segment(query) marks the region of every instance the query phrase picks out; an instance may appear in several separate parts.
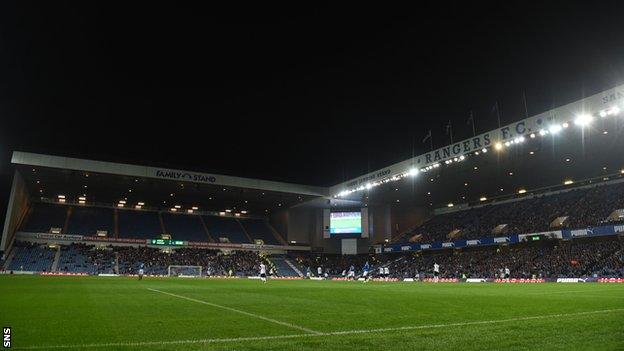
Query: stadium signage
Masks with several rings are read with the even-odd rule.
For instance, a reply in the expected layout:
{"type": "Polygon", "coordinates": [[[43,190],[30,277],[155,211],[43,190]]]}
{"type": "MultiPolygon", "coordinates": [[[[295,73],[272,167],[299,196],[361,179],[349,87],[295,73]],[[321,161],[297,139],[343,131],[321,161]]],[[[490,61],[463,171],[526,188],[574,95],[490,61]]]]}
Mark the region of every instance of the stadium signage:
{"type": "Polygon", "coordinates": [[[559,124],[571,120],[580,113],[597,113],[618,103],[624,99],[624,86],[619,86],[615,88],[557,108],[521,120],[452,144],[437,149],[395,164],[380,170],[372,172],[350,181],[331,187],[330,192],[332,196],[347,191],[354,191],[364,183],[383,180],[404,174],[412,168],[422,169],[449,160],[453,161],[461,156],[467,156],[479,152],[483,149],[491,147],[498,143],[505,143],[520,137],[527,137],[532,133],[537,133],[543,130],[547,130],[555,123],[559,124]]]}
{"type": "Polygon", "coordinates": [[[156,177],[161,178],[193,182],[202,183],[214,183],[217,181],[215,176],[198,173],[170,170],[156,169],[156,177]]]}
{"type": "Polygon", "coordinates": [[[494,239],[494,243],[507,243],[509,240],[509,238],[507,237],[495,237],[494,239]]]}

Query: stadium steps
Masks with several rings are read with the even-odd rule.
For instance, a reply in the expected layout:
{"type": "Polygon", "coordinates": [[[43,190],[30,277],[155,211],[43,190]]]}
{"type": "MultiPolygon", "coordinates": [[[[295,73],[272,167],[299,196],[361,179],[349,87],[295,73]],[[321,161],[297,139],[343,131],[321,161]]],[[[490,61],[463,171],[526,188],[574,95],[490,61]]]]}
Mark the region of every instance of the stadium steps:
{"type": "Polygon", "coordinates": [[[58,271],[58,267],[61,254],[61,248],[60,244],[57,248],[53,261],[51,268],[51,271],[54,272],[58,271]]]}
{"type": "Polygon", "coordinates": [[[114,270],[115,274],[119,274],[119,253],[115,251],[115,261],[114,270]]]}
{"type": "Polygon", "coordinates": [[[63,234],[67,233],[67,230],[69,226],[71,216],[73,212],[73,208],[72,206],[68,206],[67,209],[65,220],[62,231],[63,234]]]}
{"type": "Polygon", "coordinates": [[[298,272],[293,269],[286,261],[284,257],[278,256],[272,256],[274,257],[270,257],[270,260],[276,268],[279,275],[282,276],[292,277],[301,276],[298,272]]]}
{"type": "Polygon", "coordinates": [[[303,272],[300,271],[289,259],[285,258],[284,257],[284,262],[289,266],[290,266],[291,269],[296,272],[299,277],[304,277],[303,272]]]}
{"type": "Polygon", "coordinates": [[[271,225],[269,221],[266,221],[266,224],[268,228],[269,228],[273,235],[278,241],[280,243],[283,245],[288,245],[288,244],[284,237],[271,225]]]}
{"type": "Polygon", "coordinates": [[[236,222],[241,228],[246,237],[248,238],[250,243],[254,243],[254,241],[249,234],[246,229],[244,225],[237,219],[235,219],[236,222]]]}
{"type": "Polygon", "coordinates": [[[199,216],[201,223],[207,236],[209,242],[215,242],[215,241],[210,234],[210,231],[209,231],[207,226],[202,216],[199,216]]]}

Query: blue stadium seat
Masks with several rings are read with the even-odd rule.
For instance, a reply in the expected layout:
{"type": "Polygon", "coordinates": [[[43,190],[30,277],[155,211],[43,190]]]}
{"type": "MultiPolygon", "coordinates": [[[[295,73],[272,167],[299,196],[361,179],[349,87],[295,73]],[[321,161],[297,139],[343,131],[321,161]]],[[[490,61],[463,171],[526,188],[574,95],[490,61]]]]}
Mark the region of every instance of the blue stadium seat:
{"type": "Polygon", "coordinates": [[[161,213],[166,233],[170,234],[174,240],[196,241],[201,242],[208,242],[209,238],[199,216],[197,215],[192,215],[168,213],[161,213]]]}
{"type": "Polygon", "coordinates": [[[271,229],[266,221],[261,219],[240,219],[239,221],[246,231],[252,240],[259,239],[263,240],[265,244],[279,245],[280,244],[273,234],[271,229]]]}
{"type": "Polygon", "coordinates": [[[30,213],[22,225],[21,231],[30,232],[42,232],[46,233],[50,231],[50,228],[63,228],[64,226],[67,214],[68,206],[45,203],[34,203],[31,208],[30,213]]]}
{"type": "Polygon", "coordinates": [[[111,208],[95,207],[89,207],[75,206],[72,211],[66,233],[78,235],[87,235],[94,236],[98,230],[103,230],[108,231],[110,237],[114,233],[113,217],[113,211],[111,208]]]}
{"type": "Polygon", "coordinates": [[[214,240],[218,241],[220,237],[227,237],[231,243],[249,243],[251,242],[245,233],[242,227],[237,220],[233,218],[229,218],[213,216],[202,216],[205,222],[211,235],[214,240]]]}
{"type": "Polygon", "coordinates": [[[162,233],[162,230],[157,212],[149,211],[127,210],[118,210],[119,237],[128,238],[151,239],[159,237],[162,233]]]}
{"type": "Polygon", "coordinates": [[[25,271],[48,272],[50,271],[54,258],[56,250],[47,248],[48,247],[35,244],[16,242],[14,248],[14,256],[7,270],[19,271],[21,270],[25,271]]]}

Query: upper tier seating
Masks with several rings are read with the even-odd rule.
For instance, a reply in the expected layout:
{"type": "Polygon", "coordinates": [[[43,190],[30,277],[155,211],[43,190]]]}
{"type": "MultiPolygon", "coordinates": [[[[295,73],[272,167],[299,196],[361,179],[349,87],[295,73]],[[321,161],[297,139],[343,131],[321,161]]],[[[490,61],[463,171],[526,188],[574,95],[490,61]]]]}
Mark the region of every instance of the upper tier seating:
{"type": "Polygon", "coordinates": [[[179,240],[203,242],[209,242],[209,237],[201,221],[200,215],[191,215],[168,213],[162,213],[162,217],[166,233],[171,235],[173,240],[179,240]]]}
{"type": "Polygon", "coordinates": [[[128,238],[150,239],[157,238],[163,233],[163,229],[161,227],[158,212],[148,211],[126,210],[118,210],[119,232],[119,237],[128,238]]]}
{"type": "Polygon", "coordinates": [[[114,231],[114,223],[113,225],[114,211],[110,208],[74,206],[69,221],[67,231],[70,234],[95,236],[98,230],[102,230],[107,231],[109,236],[112,236],[114,231]]]}
{"type": "Polygon", "coordinates": [[[265,244],[279,245],[280,244],[275,237],[269,225],[265,220],[259,219],[240,219],[239,221],[246,231],[252,240],[259,239],[263,240],[265,244]]]}
{"type": "Polygon", "coordinates": [[[443,241],[447,240],[447,234],[454,229],[462,229],[462,239],[476,239],[481,237],[490,236],[493,228],[500,224],[507,224],[508,232],[517,234],[547,231],[552,221],[558,217],[568,216],[569,220],[564,227],[571,228],[584,228],[601,224],[614,210],[624,208],[624,183],[605,185],[587,189],[580,189],[552,195],[544,195],[530,199],[501,204],[494,204],[435,216],[419,227],[394,240],[395,241],[407,241],[414,233],[423,235],[422,242],[443,241]]]}
{"type": "Polygon", "coordinates": [[[39,232],[48,233],[51,228],[63,228],[67,217],[68,206],[43,203],[34,203],[31,207],[29,215],[23,223],[20,231],[31,232],[39,232]]]}
{"type": "Polygon", "coordinates": [[[227,237],[231,243],[251,243],[250,239],[247,236],[243,228],[237,220],[233,218],[228,218],[213,216],[202,216],[207,226],[211,236],[215,241],[219,241],[219,237],[227,237]]]}

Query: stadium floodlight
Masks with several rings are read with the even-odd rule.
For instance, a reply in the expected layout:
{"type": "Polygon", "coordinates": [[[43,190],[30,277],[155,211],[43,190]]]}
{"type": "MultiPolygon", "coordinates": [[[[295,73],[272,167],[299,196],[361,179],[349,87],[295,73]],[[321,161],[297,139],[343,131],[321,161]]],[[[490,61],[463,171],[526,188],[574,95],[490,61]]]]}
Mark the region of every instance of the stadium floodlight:
{"type": "Polygon", "coordinates": [[[463,155],[462,154],[459,158],[460,161],[465,159],[465,156],[463,155]]]}
{"type": "Polygon", "coordinates": [[[615,106],[611,108],[608,113],[612,115],[618,115],[620,112],[621,111],[619,107],[617,106],[615,106]]]}
{"type": "Polygon", "coordinates": [[[501,150],[503,146],[500,142],[499,142],[495,144],[495,149],[497,150],[501,150]]]}
{"type": "Polygon", "coordinates": [[[66,198],[65,195],[58,195],[57,197],[60,199],[65,199],[66,198]]]}
{"type": "Polygon", "coordinates": [[[371,189],[372,188],[372,184],[371,183],[367,183],[366,185],[366,189],[371,189]]]}
{"type": "Polygon", "coordinates": [[[454,206],[454,204],[453,203],[449,203],[448,205],[447,203],[447,207],[449,207],[449,208],[454,206]]]}
{"type": "Polygon", "coordinates": [[[225,216],[226,214],[226,212],[219,212],[220,217],[221,216],[225,216]]]}
{"type": "Polygon", "coordinates": [[[181,206],[179,205],[175,205],[174,208],[179,209],[181,209],[181,206]]]}
{"type": "Polygon", "coordinates": [[[230,213],[233,211],[230,209],[226,209],[225,211],[226,213],[230,213]]]}
{"type": "Polygon", "coordinates": [[[187,213],[193,214],[191,213],[195,212],[191,209],[187,209],[187,213]]]}
{"type": "Polygon", "coordinates": [[[566,122],[565,121],[562,125],[563,128],[568,128],[569,126],[570,125],[566,122]]]}
{"type": "Polygon", "coordinates": [[[120,203],[119,204],[118,202],[117,207],[124,207],[124,204],[120,203]]]}
{"type": "Polygon", "coordinates": [[[571,180],[565,180],[564,183],[564,185],[569,185],[575,183],[571,180]]]}
{"type": "Polygon", "coordinates": [[[175,208],[171,208],[170,211],[173,212],[177,212],[177,208],[173,207],[175,208]]]}
{"type": "Polygon", "coordinates": [[[135,209],[142,209],[142,206],[140,205],[135,205],[135,209]]]}
{"type": "Polygon", "coordinates": [[[534,138],[537,136],[533,133],[531,133],[530,136],[530,138],[534,138]]]}
{"type": "Polygon", "coordinates": [[[137,205],[142,206],[146,205],[145,204],[144,202],[138,202],[137,205]]]}
{"type": "Polygon", "coordinates": [[[558,124],[554,124],[550,126],[548,131],[552,134],[556,134],[561,131],[562,127],[562,126],[558,124]]]}
{"type": "Polygon", "coordinates": [[[124,206],[127,202],[124,200],[119,200],[119,204],[124,204],[124,206]]]}
{"type": "Polygon", "coordinates": [[[523,194],[527,192],[526,189],[520,189],[518,192],[518,194],[523,194]]]}
{"type": "Polygon", "coordinates": [[[484,147],[481,151],[483,152],[481,153],[487,153],[488,150],[485,148],[484,147]]]}
{"type": "Polygon", "coordinates": [[[198,210],[198,206],[194,206],[190,209],[194,210],[198,210]]]}
{"type": "Polygon", "coordinates": [[[511,145],[511,142],[507,141],[507,143],[506,141],[504,145],[508,147],[511,145]]]}
{"type": "Polygon", "coordinates": [[[547,134],[548,132],[546,130],[542,129],[541,128],[539,132],[540,136],[543,136],[547,134]]]}
{"type": "Polygon", "coordinates": [[[603,110],[599,112],[600,117],[605,118],[603,117],[607,117],[608,113],[606,110],[603,110]]]}
{"type": "Polygon", "coordinates": [[[416,176],[419,172],[420,171],[416,168],[411,168],[409,171],[409,175],[412,176],[416,176]]]}
{"type": "Polygon", "coordinates": [[[77,199],[84,201],[86,200],[86,197],[85,196],[81,196],[77,199]]]}
{"type": "Polygon", "coordinates": [[[487,200],[487,197],[480,197],[480,199],[478,200],[482,201],[482,202],[487,200]]]}
{"type": "Polygon", "coordinates": [[[583,127],[590,124],[593,120],[593,116],[589,114],[581,114],[576,117],[574,123],[579,126],[583,127]]]}

